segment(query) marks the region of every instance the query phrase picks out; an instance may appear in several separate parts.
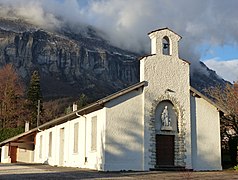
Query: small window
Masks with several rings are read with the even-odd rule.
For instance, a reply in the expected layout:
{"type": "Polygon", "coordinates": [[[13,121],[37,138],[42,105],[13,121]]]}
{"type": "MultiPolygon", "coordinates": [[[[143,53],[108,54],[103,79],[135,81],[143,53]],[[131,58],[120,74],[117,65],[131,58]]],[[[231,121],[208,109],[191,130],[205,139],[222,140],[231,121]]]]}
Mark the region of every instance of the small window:
{"type": "Polygon", "coordinates": [[[50,132],[49,135],[49,157],[53,156],[52,155],[52,132],[50,132]]]}
{"type": "Polygon", "coordinates": [[[92,118],[91,121],[91,151],[96,151],[97,149],[97,118],[96,116],[92,118]]]}
{"type": "Polygon", "coordinates": [[[10,146],[6,146],[8,145],[4,146],[3,145],[4,151],[4,158],[8,158],[6,157],[10,156],[10,146]]]}
{"type": "Polygon", "coordinates": [[[78,153],[78,137],[79,123],[75,123],[74,126],[74,146],[73,151],[74,153],[78,153]]]}
{"type": "Polygon", "coordinates": [[[162,41],[162,51],[164,55],[171,55],[170,50],[170,41],[168,37],[166,36],[165,36],[162,41]]]}
{"type": "Polygon", "coordinates": [[[39,154],[39,158],[42,158],[42,134],[40,137],[40,143],[39,154]]]}

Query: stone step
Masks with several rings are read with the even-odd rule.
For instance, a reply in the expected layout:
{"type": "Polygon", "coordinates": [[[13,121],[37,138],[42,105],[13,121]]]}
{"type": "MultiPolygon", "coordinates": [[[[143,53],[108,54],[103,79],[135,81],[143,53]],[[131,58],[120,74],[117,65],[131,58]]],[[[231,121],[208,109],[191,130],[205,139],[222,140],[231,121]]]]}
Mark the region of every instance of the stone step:
{"type": "Polygon", "coordinates": [[[154,171],[191,171],[193,170],[185,169],[185,167],[181,166],[156,166],[156,167],[149,170],[154,171]]]}

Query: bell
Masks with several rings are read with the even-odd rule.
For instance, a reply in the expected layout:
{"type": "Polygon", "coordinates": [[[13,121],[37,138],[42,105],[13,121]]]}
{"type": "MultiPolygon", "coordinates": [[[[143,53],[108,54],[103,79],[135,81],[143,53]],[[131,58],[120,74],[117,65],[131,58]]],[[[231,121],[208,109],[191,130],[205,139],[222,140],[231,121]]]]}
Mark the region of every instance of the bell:
{"type": "Polygon", "coordinates": [[[163,49],[167,49],[169,47],[169,43],[163,43],[163,49]]]}

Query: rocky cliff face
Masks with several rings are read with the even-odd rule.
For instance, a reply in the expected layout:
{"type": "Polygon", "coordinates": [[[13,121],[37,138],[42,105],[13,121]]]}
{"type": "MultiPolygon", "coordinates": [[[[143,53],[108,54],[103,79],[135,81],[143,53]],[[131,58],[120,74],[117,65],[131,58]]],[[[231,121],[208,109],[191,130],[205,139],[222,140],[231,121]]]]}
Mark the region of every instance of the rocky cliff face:
{"type": "Polygon", "coordinates": [[[94,98],[100,97],[132,84],[138,81],[139,65],[136,54],[121,50],[110,45],[100,38],[96,36],[96,32],[88,29],[88,34],[76,34],[67,31],[63,31],[60,33],[53,33],[36,28],[17,21],[0,20],[0,66],[10,63],[14,64],[21,76],[25,79],[29,79],[32,71],[36,69],[40,72],[42,83],[43,92],[45,97],[60,96],[73,96],[83,92],[95,96],[94,98]]]}
{"type": "MultiPolygon", "coordinates": [[[[91,28],[86,28],[82,31],[78,33],[73,32],[66,28],[64,28],[57,32],[49,32],[19,20],[12,20],[0,19],[0,68],[8,63],[12,63],[17,69],[19,73],[27,83],[33,70],[39,70],[41,77],[41,84],[44,98],[55,98],[69,96],[78,96],[81,92],[89,96],[94,100],[116,91],[139,81],[139,62],[136,58],[140,55],[114,47],[98,36],[96,31],[91,28]]],[[[195,72],[191,79],[192,86],[201,91],[202,89],[219,84],[225,84],[225,81],[219,78],[214,71],[210,70],[203,64],[208,73],[205,76],[203,73],[195,72]]]]}

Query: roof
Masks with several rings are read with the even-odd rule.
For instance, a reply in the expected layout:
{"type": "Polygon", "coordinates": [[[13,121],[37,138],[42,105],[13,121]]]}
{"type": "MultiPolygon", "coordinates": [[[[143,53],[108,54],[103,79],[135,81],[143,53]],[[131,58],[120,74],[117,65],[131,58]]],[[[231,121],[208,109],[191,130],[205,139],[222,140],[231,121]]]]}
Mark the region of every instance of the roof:
{"type": "Polygon", "coordinates": [[[217,108],[218,110],[224,112],[222,113],[227,113],[227,111],[221,107],[219,106],[214,102],[206,96],[204,95],[194,88],[190,86],[190,91],[192,92],[197,96],[202,98],[217,108]]]}
{"type": "MultiPolygon", "coordinates": [[[[139,61],[143,59],[144,58],[146,58],[152,56],[156,56],[156,54],[147,54],[149,55],[145,55],[138,58],[139,61]]],[[[187,60],[179,58],[181,60],[189,64],[190,66],[191,63],[187,60]]]]}
{"type": "Polygon", "coordinates": [[[179,36],[181,38],[183,37],[181,36],[172,30],[167,27],[163,28],[160,28],[152,31],[147,34],[149,35],[155,32],[164,30],[168,30],[179,36]]]}
{"type": "MultiPolygon", "coordinates": [[[[23,133],[8,139],[0,143],[0,147],[10,142],[15,141],[23,137],[40,131],[68,121],[78,117],[77,114],[82,115],[87,114],[89,113],[103,108],[105,103],[106,103],[116,98],[126,94],[134,90],[138,89],[147,85],[147,83],[146,81],[142,81],[129,87],[110,95],[95,102],[78,110],[64,116],[60,117],[48,122],[41,125],[35,128],[23,133]]],[[[207,97],[198,91],[194,88],[190,86],[190,91],[194,93],[195,93],[195,95],[204,99],[208,102],[214,106],[219,110],[225,113],[227,112],[207,97]]]]}
{"type": "Polygon", "coordinates": [[[35,133],[40,131],[68,121],[78,117],[78,115],[76,114],[82,115],[87,114],[89,113],[103,108],[105,103],[109,102],[110,101],[127,93],[140,88],[147,85],[147,83],[146,81],[142,81],[142,82],[137,83],[122,90],[110,95],[84,107],[78,110],[61,117],[54,119],[35,128],[23,133],[8,139],[4,141],[0,142],[0,146],[2,146],[10,142],[15,141],[27,135],[35,133]]]}
{"type": "Polygon", "coordinates": [[[35,128],[33,129],[28,131],[13,137],[1,142],[0,143],[0,147],[12,141],[14,141],[18,140],[18,139],[31,134],[35,133],[37,130],[37,128],[35,128]]]}
{"type": "Polygon", "coordinates": [[[155,56],[157,54],[147,54],[149,55],[145,55],[138,58],[138,60],[141,60],[146,57],[155,56]]]}
{"type": "Polygon", "coordinates": [[[191,62],[187,60],[180,58],[179,59],[189,64],[190,66],[191,64],[191,62]]]}

